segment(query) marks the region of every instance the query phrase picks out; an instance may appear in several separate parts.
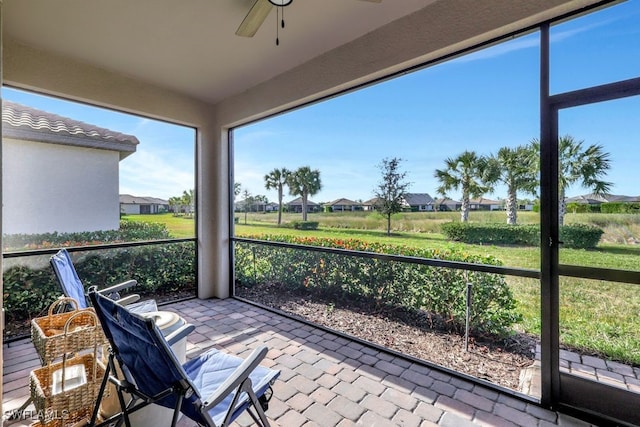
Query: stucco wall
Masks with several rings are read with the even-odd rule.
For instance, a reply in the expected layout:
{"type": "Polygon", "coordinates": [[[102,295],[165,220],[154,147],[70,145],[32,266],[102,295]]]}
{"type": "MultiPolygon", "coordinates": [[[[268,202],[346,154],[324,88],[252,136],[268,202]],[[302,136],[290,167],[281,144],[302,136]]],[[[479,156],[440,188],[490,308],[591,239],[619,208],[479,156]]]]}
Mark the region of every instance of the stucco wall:
{"type": "Polygon", "coordinates": [[[128,214],[140,214],[140,205],[126,204],[122,204],[121,203],[120,208],[121,213],[128,214]]]}
{"type": "Polygon", "coordinates": [[[118,152],[10,139],[3,139],[3,229],[3,234],[59,232],[75,232],[117,229],[119,224],[118,164],[119,156],[118,152]]]}

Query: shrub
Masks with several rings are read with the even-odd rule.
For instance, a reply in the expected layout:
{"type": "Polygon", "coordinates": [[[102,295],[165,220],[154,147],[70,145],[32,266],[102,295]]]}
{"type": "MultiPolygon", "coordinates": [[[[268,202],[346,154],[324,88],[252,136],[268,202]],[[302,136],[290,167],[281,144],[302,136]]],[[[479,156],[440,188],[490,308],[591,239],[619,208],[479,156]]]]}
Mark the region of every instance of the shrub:
{"type": "Polygon", "coordinates": [[[565,225],[560,228],[560,239],[563,243],[563,247],[581,249],[593,249],[597,246],[604,231],[597,227],[584,224],[573,224],[569,225],[565,225]]]}
{"type": "MultiPolygon", "coordinates": [[[[449,222],[441,225],[442,232],[448,239],[471,244],[506,244],[536,246],[540,246],[540,229],[539,225],[482,224],[471,223],[449,222]]],[[[604,231],[599,228],[583,224],[563,225],[560,229],[560,238],[565,248],[586,249],[592,249],[596,247],[604,231]]]]}
{"type": "MultiPolygon", "coordinates": [[[[473,272],[339,254],[324,253],[302,248],[282,248],[265,245],[237,242],[235,246],[235,263],[236,279],[242,284],[277,282],[298,289],[304,289],[312,293],[328,293],[345,298],[367,298],[379,304],[399,305],[415,309],[420,309],[442,317],[450,327],[461,330],[464,326],[466,309],[465,300],[466,283],[473,283],[471,327],[475,331],[499,334],[506,334],[513,323],[519,321],[520,315],[515,312],[516,303],[502,275],[473,272]]],[[[340,239],[268,235],[252,237],[262,240],[345,249],[356,251],[403,255],[414,257],[498,265],[500,261],[490,256],[474,256],[451,250],[423,249],[349,239],[340,239]]]]}
{"type": "Polygon", "coordinates": [[[534,246],[540,244],[540,235],[539,226],[535,225],[528,225],[488,224],[462,223],[460,222],[449,222],[441,225],[442,233],[451,240],[475,244],[509,244],[534,246]]]}
{"type": "Polygon", "coordinates": [[[65,246],[79,246],[100,243],[108,243],[132,241],[166,239],[171,237],[169,232],[164,224],[157,223],[137,222],[121,220],[119,230],[107,230],[84,232],[60,233],[56,232],[37,234],[22,234],[4,235],[3,240],[4,250],[53,248],[65,246]]]}
{"type": "Polygon", "coordinates": [[[294,229],[303,230],[317,230],[319,223],[318,221],[295,221],[291,222],[291,224],[294,229]]]}
{"type": "MultiPolygon", "coordinates": [[[[138,285],[131,290],[142,296],[153,296],[170,294],[177,291],[192,291],[195,296],[195,248],[193,242],[174,243],[123,249],[114,249],[100,250],[98,254],[92,253],[74,262],[77,272],[86,289],[92,285],[96,285],[100,288],[130,279],[138,280],[138,285]]],[[[31,257],[6,259],[4,264],[5,270],[3,275],[4,291],[4,305],[7,323],[25,321],[44,314],[48,308],[62,293],[51,269],[45,259],[35,260],[31,257]]]]}
{"type": "Polygon", "coordinates": [[[608,203],[602,203],[600,206],[600,212],[605,213],[640,213],[640,203],[614,202],[608,203]]]}
{"type": "Polygon", "coordinates": [[[571,213],[601,213],[601,205],[594,205],[586,203],[581,203],[571,202],[566,205],[566,212],[571,213]]]}

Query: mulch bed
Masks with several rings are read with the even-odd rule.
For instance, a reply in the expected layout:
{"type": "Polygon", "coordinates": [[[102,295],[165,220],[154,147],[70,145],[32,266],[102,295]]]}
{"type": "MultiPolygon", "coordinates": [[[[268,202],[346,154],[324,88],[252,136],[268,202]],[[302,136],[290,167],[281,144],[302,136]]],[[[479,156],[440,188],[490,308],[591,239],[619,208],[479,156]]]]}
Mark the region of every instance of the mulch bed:
{"type": "Polygon", "coordinates": [[[451,329],[443,320],[423,311],[410,310],[399,307],[378,306],[370,301],[331,295],[312,295],[304,290],[293,290],[276,283],[247,286],[236,285],[236,295],[268,307],[280,310],[293,316],[426,361],[482,379],[507,388],[518,390],[520,371],[533,363],[536,341],[533,337],[523,334],[515,334],[505,339],[488,336],[470,336],[469,348],[466,352],[464,334],[451,329]]]}

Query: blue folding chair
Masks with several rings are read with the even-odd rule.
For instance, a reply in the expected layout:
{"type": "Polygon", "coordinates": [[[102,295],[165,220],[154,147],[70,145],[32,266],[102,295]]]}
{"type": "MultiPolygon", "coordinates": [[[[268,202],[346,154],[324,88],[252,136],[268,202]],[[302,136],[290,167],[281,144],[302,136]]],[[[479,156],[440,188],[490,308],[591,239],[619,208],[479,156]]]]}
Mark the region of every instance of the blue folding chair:
{"type": "Polygon", "coordinates": [[[173,410],[172,426],[175,426],[181,412],[200,425],[214,427],[227,426],[246,410],[258,425],[268,427],[269,423],[265,415],[272,392],[272,386],[281,372],[259,366],[269,350],[264,346],[255,349],[246,360],[212,349],[183,364],[179,363],[162,333],[152,320],[139,315],[94,291],[90,291],[89,295],[110,345],[108,364],[91,423],[95,424],[104,390],[108,380],[115,385],[122,410],[99,425],[106,425],[124,420],[125,425],[130,426],[129,415],[150,404],[156,404],[173,410]],[[123,379],[117,376],[115,361],[120,365],[123,379]],[[126,403],[125,393],[135,397],[126,403]]]}
{"type": "MultiPolygon", "coordinates": [[[[50,264],[65,296],[75,299],[78,303],[78,308],[82,309],[88,307],[88,303],[83,284],[79,278],[67,249],[62,249],[50,258],[50,264]]],[[[140,295],[132,294],[121,298],[119,292],[129,288],[137,284],[136,280],[129,280],[97,291],[108,296],[112,299],[117,300],[120,305],[127,305],[130,310],[139,313],[157,311],[157,303],[153,300],[148,300],[136,302],[140,299],[140,295]]]]}

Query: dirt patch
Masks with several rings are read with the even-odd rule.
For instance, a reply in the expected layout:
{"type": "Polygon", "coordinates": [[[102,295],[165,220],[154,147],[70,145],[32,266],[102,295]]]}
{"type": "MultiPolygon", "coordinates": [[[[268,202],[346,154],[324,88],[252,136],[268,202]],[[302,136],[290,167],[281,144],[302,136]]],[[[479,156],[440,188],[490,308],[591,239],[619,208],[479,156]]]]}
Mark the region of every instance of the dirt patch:
{"type": "Polygon", "coordinates": [[[536,341],[533,337],[518,333],[505,339],[487,336],[471,336],[469,340],[469,351],[465,350],[465,335],[452,330],[443,320],[423,311],[410,310],[399,307],[380,306],[370,301],[351,298],[346,299],[332,295],[311,295],[305,291],[295,291],[278,284],[262,284],[250,287],[236,286],[236,295],[263,305],[286,312],[295,317],[315,323],[420,359],[434,363],[514,390],[518,389],[521,370],[533,363],[536,341]]]}

